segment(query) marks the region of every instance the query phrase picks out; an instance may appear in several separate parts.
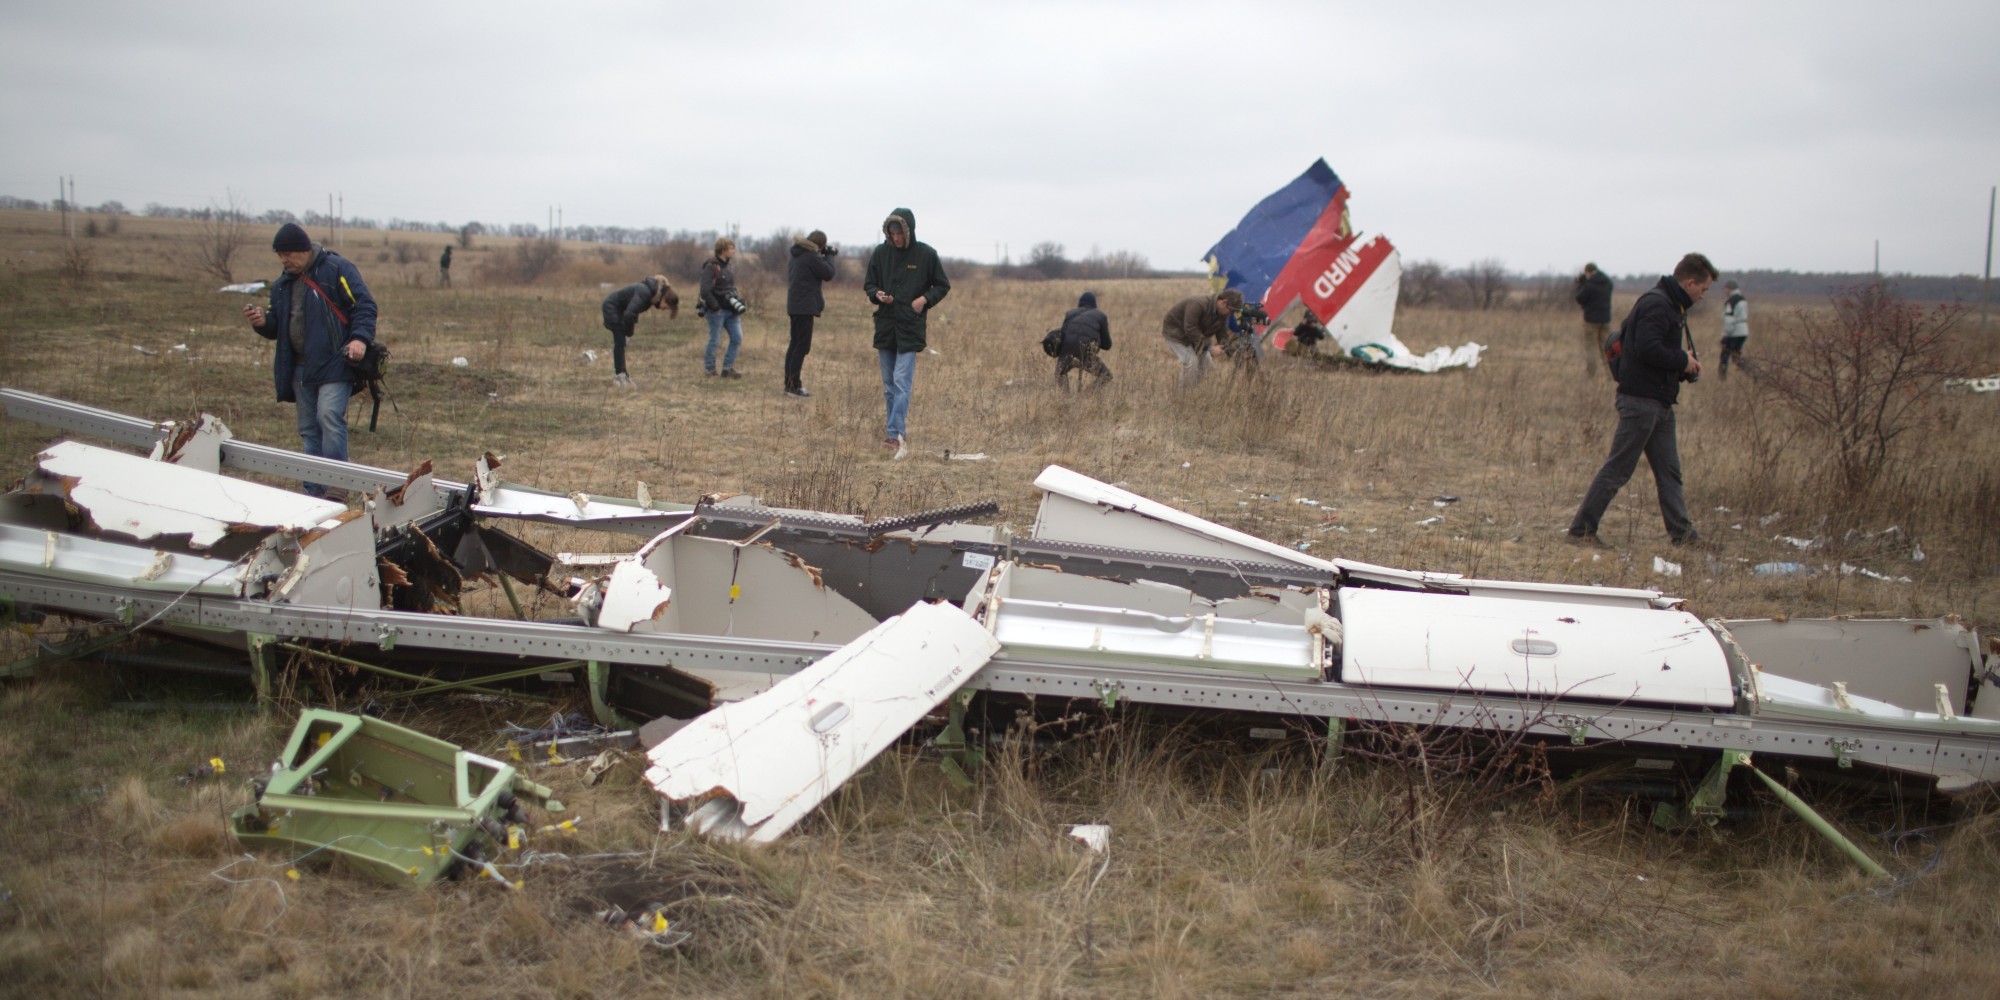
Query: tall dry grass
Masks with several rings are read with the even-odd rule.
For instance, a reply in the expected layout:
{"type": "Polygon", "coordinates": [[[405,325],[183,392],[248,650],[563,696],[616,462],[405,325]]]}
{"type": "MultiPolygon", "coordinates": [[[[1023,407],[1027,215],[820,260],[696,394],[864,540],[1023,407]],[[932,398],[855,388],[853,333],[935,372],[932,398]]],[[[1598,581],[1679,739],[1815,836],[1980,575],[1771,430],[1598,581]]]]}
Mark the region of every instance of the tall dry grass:
{"type": "MultiPolygon", "coordinates": [[[[712,996],[1658,996],[1993,995],[1999,831],[1985,801],[1944,817],[1868,801],[1825,804],[1907,883],[1883,894],[1786,813],[1734,819],[1713,833],[1665,834],[1646,825],[1644,803],[1563,785],[1490,797],[1356,756],[1331,764],[1301,737],[1276,752],[1118,712],[1001,743],[971,791],[956,790],[917,749],[892,751],[776,849],[740,850],[655,834],[653,803],[632,769],[585,789],[569,767],[536,769],[585,820],[577,836],[536,844],[568,856],[521,869],[518,895],[478,882],[386,891],[307,860],[244,856],[221,836],[223,815],[246,796],[235,778],[278,752],[285,720],[115,711],[114,702],[157,695],[157,680],[80,667],[0,691],[0,994],[27,996],[625,995],[712,996]],[[667,955],[590,923],[584,911],[612,898],[665,903],[690,943],[667,955]],[[1086,821],[1113,827],[1110,855],[1092,855],[1062,831],[1086,821]],[[230,779],[179,785],[174,777],[214,755],[231,762],[230,779]]],[[[1476,339],[1490,350],[1476,371],[1416,377],[1271,365],[1255,381],[1219,375],[1185,393],[1156,331],[1160,313],[1199,282],[1108,282],[1092,286],[1112,320],[1114,381],[1100,392],[1061,395],[1035,342],[1085,286],[962,281],[935,315],[910,420],[914,457],[898,464],[879,451],[882,403],[865,304],[851,278],[833,286],[806,371],[810,401],[780,394],[785,325],[777,290],[753,291],[740,383],[700,376],[701,321],[649,313],[630,349],[636,392],[612,391],[598,285],[651,273],[566,248],[564,270],[529,289],[480,284],[475,255],[460,255],[454,291],[433,289],[435,248],[396,264],[398,234],[355,233],[353,257],[378,293],[400,413],[353,437],[356,460],[399,469],[428,458],[459,479],[483,450],[508,454],[507,477],[551,489],[680,497],[720,491],[878,516],[992,496],[1017,528],[1033,519],[1033,475],[1055,462],[1310,553],[1485,576],[1665,587],[1703,615],[1960,614],[1990,631],[2000,619],[1992,397],[1950,398],[1951,428],[1916,447],[1863,502],[1831,502],[1820,446],[1739,376],[1689,387],[1679,413],[1689,495],[1712,556],[1668,549],[1643,470],[1604,521],[1611,553],[1580,553],[1557,539],[1609,441],[1612,395],[1567,311],[1405,312],[1397,333],[1416,350],[1476,339]],[[1749,566],[1784,558],[1825,568],[1809,577],[1759,577],[1749,566]],[[1841,561],[1912,582],[1841,575],[1841,561]],[[1682,563],[1680,578],[1654,576],[1654,555],[1682,563]]],[[[86,285],[64,285],[53,221],[22,212],[0,217],[0,382],[131,413],[170,418],[206,408],[248,440],[290,444],[293,414],[270,398],[268,346],[178,258],[172,223],[136,218],[94,243],[86,285]]],[[[492,753],[503,721],[532,722],[542,707],[449,700],[398,708],[400,721],[492,753]]],[[[19,476],[52,432],[4,420],[0,456],[19,476]]],[[[534,527],[531,538],[552,548],[602,549],[604,538],[534,527]]],[[[1749,354],[1787,348],[1761,317],[1749,354]]],[[[1694,316],[1705,349],[1720,324],[1709,305],[1694,316]]]]}

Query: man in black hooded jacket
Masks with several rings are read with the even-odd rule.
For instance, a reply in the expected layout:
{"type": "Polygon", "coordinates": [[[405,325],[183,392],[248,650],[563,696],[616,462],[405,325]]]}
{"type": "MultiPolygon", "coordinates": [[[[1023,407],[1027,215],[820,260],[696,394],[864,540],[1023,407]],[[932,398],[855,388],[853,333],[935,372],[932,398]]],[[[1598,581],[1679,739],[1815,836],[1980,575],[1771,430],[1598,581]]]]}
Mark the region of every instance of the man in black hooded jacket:
{"type": "Polygon", "coordinates": [[[1621,327],[1622,351],[1617,367],[1616,405],[1619,416],[1609,455],[1591,483],[1569,529],[1571,542],[1601,547],[1597,532],[1602,516],[1619,490],[1629,481],[1643,452],[1655,478],[1662,516],[1671,542],[1684,546],[1701,542],[1685,504],[1673,409],[1682,383],[1695,381],[1703,370],[1699,359],[1680,345],[1688,340],[1686,311],[1700,301],[1719,273],[1705,256],[1692,252],[1636,302],[1621,327]]]}
{"type": "Polygon", "coordinates": [[[1069,371],[1080,370],[1094,376],[1093,389],[1112,379],[1112,373],[1100,357],[1100,352],[1111,349],[1108,317],[1098,308],[1094,292],[1085,291],[1079,298],[1077,306],[1066,313],[1060,328],[1061,342],[1057,357],[1056,381],[1067,391],[1069,371]]]}
{"type": "Polygon", "coordinates": [[[873,344],[877,350],[885,396],[886,423],[884,446],[899,460],[907,456],[906,420],[913,388],[915,360],[927,347],[927,313],[949,293],[950,285],[935,249],[915,238],[914,214],[908,208],[898,207],[883,222],[884,241],[873,249],[864,274],[864,291],[875,306],[873,344]]]}

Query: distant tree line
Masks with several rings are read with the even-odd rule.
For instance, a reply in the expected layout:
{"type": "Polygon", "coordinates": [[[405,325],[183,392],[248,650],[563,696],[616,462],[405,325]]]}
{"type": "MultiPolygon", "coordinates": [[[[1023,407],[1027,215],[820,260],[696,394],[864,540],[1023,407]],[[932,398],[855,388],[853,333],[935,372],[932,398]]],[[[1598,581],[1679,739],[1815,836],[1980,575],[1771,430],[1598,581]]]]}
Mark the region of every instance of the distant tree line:
{"type": "MultiPolygon", "coordinates": [[[[1398,305],[1477,310],[1502,308],[1551,309],[1574,308],[1575,274],[1510,274],[1499,260],[1488,258],[1455,269],[1429,258],[1404,263],[1398,305]]],[[[1821,299],[1843,290],[1886,282],[1902,297],[1914,301],[1974,303],[1980,302],[1982,279],[1977,275],[1937,276],[1926,275],[1750,270],[1725,272],[1725,277],[1739,281],[1748,295],[1794,296],[1821,299]]],[[[1659,280],[1659,274],[1639,274],[1613,277],[1619,291],[1638,293],[1659,280]]]]}

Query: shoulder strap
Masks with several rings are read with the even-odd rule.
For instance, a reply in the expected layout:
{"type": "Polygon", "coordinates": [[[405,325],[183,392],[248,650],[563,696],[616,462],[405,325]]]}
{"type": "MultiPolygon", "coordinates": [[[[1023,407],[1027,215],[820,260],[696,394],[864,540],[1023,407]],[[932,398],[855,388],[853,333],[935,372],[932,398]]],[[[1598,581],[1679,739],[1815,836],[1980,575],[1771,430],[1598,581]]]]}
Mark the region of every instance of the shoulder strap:
{"type": "MultiPolygon", "coordinates": [[[[332,297],[307,273],[302,272],[299,277],[324,299],[344,328],[350,325],[346,313],[337,305],[332,297]]],[[[345,281],[343,277],[342,282],[344,287],[345,281]]]]}

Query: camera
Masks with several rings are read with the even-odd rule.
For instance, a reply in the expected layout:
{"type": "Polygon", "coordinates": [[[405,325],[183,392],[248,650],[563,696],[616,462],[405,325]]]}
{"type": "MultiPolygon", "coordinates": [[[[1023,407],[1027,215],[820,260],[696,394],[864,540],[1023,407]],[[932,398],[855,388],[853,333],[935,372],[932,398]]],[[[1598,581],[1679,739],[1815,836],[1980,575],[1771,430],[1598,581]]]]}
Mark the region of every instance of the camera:
{"type": "Polygon", "coordinates": [[[739,316],[745,314],[749,309],[748,304],[732,292],[723,295],[723,305],[732,313],[739,316]]]}
{"type": "Polygon", "coordinates": [[[837,247],[832,245],[828,245],[821,250],[822,255],[828,258],[836,257],[839,252],[837,247]]]}

